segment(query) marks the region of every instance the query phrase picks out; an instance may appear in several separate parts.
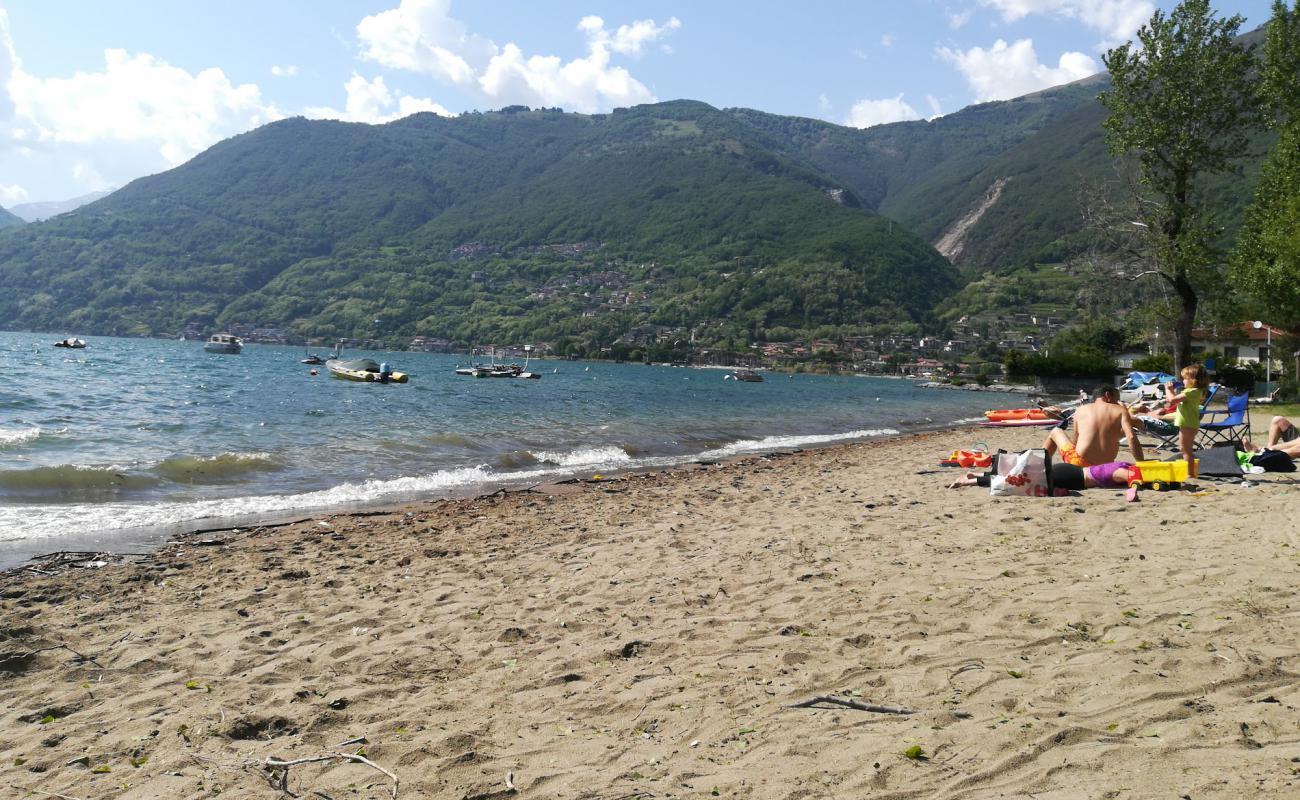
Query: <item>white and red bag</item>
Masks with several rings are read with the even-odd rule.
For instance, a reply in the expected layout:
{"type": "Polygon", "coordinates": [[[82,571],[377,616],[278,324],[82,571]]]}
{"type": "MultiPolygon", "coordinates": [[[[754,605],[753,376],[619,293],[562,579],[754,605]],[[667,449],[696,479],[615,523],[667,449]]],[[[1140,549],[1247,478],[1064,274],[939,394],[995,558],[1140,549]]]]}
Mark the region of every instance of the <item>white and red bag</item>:
{"type": "Polygon", "coordinates": [[[990,481],[990,494],[996,496],[1020,496],[1047,497],[1051,496],[1050,475],[1051,470],[1050,458],[1043,448],[1035,448],[1018,453],[1010,453],[999,451],[992,466],[990,481]]]}

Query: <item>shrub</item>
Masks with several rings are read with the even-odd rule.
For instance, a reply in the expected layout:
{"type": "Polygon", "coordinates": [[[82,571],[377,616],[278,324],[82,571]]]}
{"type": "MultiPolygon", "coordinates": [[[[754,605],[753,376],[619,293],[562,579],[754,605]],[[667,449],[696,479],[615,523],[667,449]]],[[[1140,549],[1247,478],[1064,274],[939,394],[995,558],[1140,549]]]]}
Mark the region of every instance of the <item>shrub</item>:
{"type": "Polygon", "coordinates": [[[1094,378],[1110,380],[1118,370],[1112,359],[1094,351],[1083,349],[1075,352],[1046,356],[1035,356],[1024,359],[1023,366],[1017,365],[1022,371],[1013,374],[1052,378],[1094,378]]]}
{"type": "Polygon", "coordinates": [[[1152,355],[1136,359],[1133,362],[1132,369],[1137,371],[1152,372],[1163,372],[1172,374],[1173,370],[1173,356],[1169,353],[1157,353],[1152,355]]]}

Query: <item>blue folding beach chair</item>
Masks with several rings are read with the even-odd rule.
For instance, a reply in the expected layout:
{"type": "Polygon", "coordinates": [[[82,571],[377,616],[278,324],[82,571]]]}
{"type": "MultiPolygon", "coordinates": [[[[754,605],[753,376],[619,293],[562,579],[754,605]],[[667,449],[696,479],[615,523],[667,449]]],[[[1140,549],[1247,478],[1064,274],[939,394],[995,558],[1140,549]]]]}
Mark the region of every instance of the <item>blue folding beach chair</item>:
{"type": "Polygon", "coordinates": [[[1229,397],[1226,410],[1210,412],[1208,420],[1203,416],[1197,443],[1198,447],[1204,448],[1241,440],[1249,436],[1251,428],[1249,417],[1249,394],[1245,392],[1229,397]]]}

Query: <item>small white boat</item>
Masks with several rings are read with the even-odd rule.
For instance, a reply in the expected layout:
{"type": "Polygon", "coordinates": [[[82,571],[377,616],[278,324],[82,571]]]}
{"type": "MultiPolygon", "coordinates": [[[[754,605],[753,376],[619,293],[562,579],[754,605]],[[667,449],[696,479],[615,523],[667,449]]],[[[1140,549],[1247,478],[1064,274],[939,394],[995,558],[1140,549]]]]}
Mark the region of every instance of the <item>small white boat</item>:
{"type": "Polygon", "coordinates": [[[75,337],[71,337],[54,343],[55,347],[78,349],[84,349],[86,345],[85,341],[75,337]]]}
{"type": "Polygon", "coordinates": [[[212,353],[225,354],[241,354],[243,343],[241,339],[230,334],[222,333],[212,334],[204,346],[205,351],[212,353]]]}
{"type": "Polygon", "coordinates": [[[738,369],[733,372],[732,379],[743,382],[762,382],[764,379],[761,374],[751,369],[738,369]]]}
{"type": "Polygon", "coordinates": [[[407,383],[410,377],[405,373],[393,371],[386,364],[381,364],[367,358],[350,360],[344,360],[332,358],[326,361],[325,365],[333,377],[354,382],[393,383],[407,383]]]}

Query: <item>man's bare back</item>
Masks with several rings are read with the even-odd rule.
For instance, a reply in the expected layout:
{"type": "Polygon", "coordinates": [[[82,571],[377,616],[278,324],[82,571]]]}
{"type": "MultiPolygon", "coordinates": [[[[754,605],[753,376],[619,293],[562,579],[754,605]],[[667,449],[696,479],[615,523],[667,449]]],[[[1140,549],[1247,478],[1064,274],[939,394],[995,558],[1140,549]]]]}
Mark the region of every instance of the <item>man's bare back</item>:
{"type": "Polygon", "coordinates": [[[1114,462],[1118,456],[1121,438],[1126,436],[1135,461],[1141,461],[1144,457],[1141,445],[1134,433],[1132,416],[1125,407],[1117,403],[1118,393],[1097,396],[1092,403],[1080,407],[1073,416],[1075,435],[1073,443],[1061,429],[1053,430],[1045,446],[1050,454],[1060,447],[1065,457],[1072,448],[1084,465],[1097,465],[1114,462]]]}

